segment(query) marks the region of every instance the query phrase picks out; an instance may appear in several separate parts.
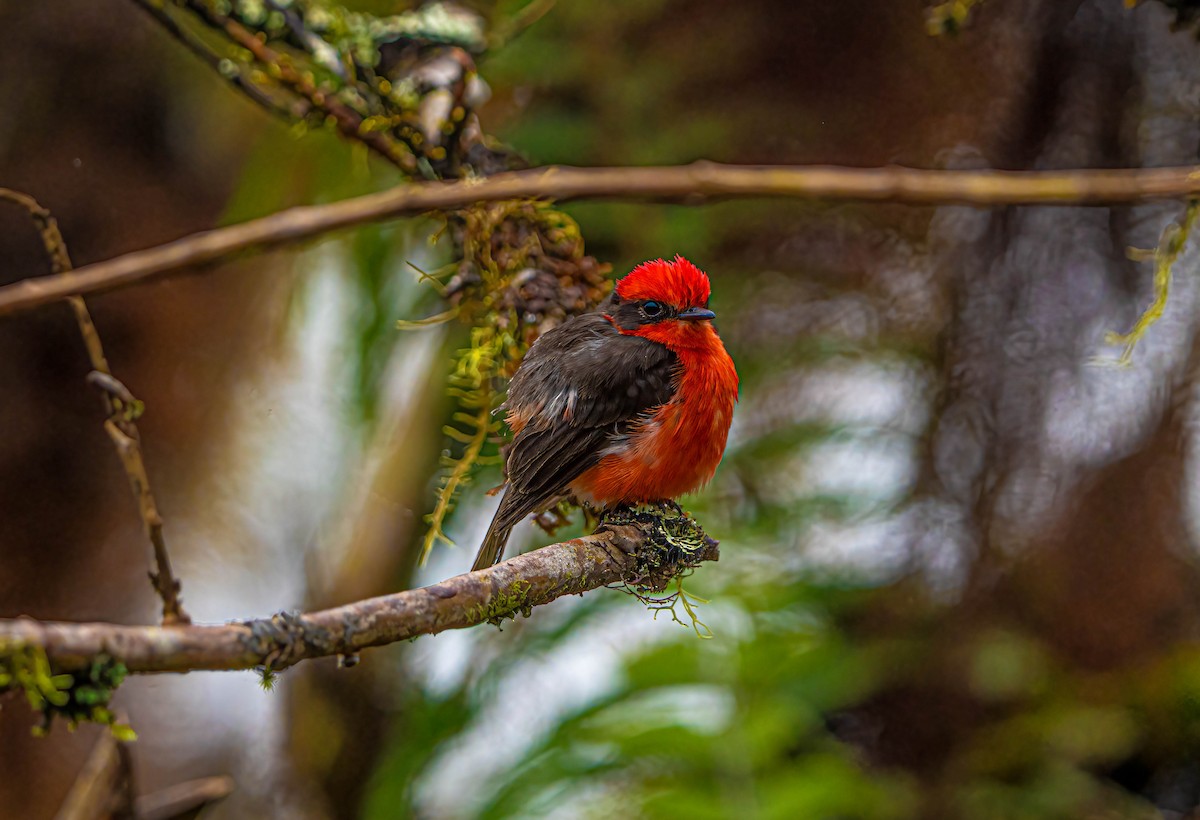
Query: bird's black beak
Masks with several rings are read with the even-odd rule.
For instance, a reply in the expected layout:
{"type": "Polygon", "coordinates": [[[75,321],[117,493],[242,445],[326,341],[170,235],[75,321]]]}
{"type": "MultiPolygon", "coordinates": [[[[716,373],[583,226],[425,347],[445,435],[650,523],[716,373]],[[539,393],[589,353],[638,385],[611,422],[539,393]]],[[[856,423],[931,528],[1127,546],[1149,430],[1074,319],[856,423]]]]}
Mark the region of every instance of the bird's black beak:
{"type": "Polygon", "coordinates": [[[705,308],[693,307],[684,310],[675,315],[677,319],[693,321],[704,320],[711,320],[715,318],[715,313],[705,308]]]}

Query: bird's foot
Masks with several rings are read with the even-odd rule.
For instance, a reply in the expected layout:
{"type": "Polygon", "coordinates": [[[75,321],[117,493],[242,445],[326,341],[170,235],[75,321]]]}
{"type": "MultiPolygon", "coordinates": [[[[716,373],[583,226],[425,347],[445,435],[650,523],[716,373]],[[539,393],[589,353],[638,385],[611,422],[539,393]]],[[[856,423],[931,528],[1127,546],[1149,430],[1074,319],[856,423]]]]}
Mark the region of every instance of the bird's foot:
{"type": "Polygon", "coordinates": [[[610,525],[625,525],[637,523],[635,506],[626,503],[622,503],[601,509],[597,517],[597,522],[599,526],[610,525]]]}
{"type": "Polygon", "coordinates": [[[598,520],[600,525],[645,525],[654,524],[664,519],[676,519],[687,518],[688,514],[674,501],[670,499],[659,500],[636,503],[622,503],[603,509],[598,520]]]}
{"type": "MultiPolygon", "coordinates": [[[[605,509],[601,517],[601,528],[613,529],[633,527],[641,532],[627,545],[617,544],[617,548],[634,556],[633,565],[625,579],[628,585],[644,590],[661,591],[678,575],[696,566],[703,560],[714,560],[717,555],[717,543],[707,536],[702,527],[673,500],[664,499],[635,505],[621,504],[605,509]]],[[[614,532],[616,542],[622,541],[628,530],[614,532]]]]}

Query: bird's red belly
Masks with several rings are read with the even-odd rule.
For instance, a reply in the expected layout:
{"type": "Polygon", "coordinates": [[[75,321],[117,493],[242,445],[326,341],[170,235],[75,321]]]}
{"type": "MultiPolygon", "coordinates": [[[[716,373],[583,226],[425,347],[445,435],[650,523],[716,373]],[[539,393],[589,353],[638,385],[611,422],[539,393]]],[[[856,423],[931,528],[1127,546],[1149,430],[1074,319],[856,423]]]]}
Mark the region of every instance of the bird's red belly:
{"type": "Polygon", "coordinates": [[[658,412],[635,428],[625,444],[604,456],[598,465],[585,472],[571,485],[571,489],[580,500],[599,506],[670,499],[698,489],[711,479],[722,457],[732,416],[736,390],[711,392],[707,395],[691,393],[692,401],[674,401],[662,406],[658,412]]]}

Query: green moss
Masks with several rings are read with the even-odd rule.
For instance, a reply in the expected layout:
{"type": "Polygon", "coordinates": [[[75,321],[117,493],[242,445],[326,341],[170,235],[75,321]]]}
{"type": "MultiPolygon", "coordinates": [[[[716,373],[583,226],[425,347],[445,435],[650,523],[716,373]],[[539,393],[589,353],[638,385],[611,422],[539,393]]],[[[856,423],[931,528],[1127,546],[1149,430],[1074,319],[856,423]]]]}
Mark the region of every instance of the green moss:
{"type": "Polygon", "coordinates": [[[530,615],[532,607],[528,600],[528,595],[532,587],[530,581],[518,580],[510,587],[491,599],[486,605],[478,605],[469,610],[469,618],[476,623],[487,622],[497,626],[505,619],[515,620],[518,612],[526,617],[530,615]]]}
{"type": "Polygon", "coordinates": [[[261,689],[266,692],[273,691],[279,679],[279,673],[268,666],[263,665],[255,667],[255,671],[259,676],[259,684],[261,689]]]}
{"type": "Polygon", "coordinates": [[[106,655],[98,656],[87,668],[64,674],[54,674],[44,649],[13,642],[0,642],[0,692],[22,690],[31,708],[43,714],[43,724],[34,730],[35,734],[46,734],[56,716],[66,719],[72,729],[81,722],[93,722],[108,726],[117,740],[130,741],[137,738],[130,726],[117,723],[109,705],[113,694],[127,675],[127,669],[122,663],[106,655]]]}

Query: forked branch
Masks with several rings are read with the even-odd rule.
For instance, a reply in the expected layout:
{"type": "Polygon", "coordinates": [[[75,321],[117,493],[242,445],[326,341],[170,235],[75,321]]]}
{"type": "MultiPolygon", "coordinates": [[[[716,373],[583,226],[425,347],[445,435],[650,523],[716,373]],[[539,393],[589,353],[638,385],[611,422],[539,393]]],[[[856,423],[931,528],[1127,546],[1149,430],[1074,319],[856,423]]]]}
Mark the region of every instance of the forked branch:
{"type": "MultiPolygon", "coordinates": [[[[134,420],[140,411],[140,404],[111,373],[99,335],[83,297],[74,295],[67,298],[75,316],[92,368],[87,381],[99,389],[106,415],[104,426],[115,447],[131,486],[147,536],[153,547],[156,569],[150,573],[150,579],[163,602],[163,624],[185,624],[191,622],[181,603],[179,581],[174,578],[163,532],[163,524],[151,487],[140,447],[140,438],[134,420]]],[[[24,208],[35,222],[50,262],[52,275],[61,279],[73,276],[69,254],[56,221],[49,211],[28,195],[0,187],[0,199],[24,208]]]]}

